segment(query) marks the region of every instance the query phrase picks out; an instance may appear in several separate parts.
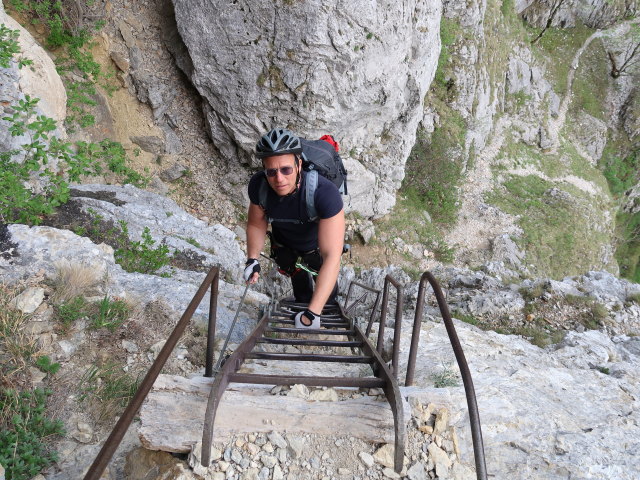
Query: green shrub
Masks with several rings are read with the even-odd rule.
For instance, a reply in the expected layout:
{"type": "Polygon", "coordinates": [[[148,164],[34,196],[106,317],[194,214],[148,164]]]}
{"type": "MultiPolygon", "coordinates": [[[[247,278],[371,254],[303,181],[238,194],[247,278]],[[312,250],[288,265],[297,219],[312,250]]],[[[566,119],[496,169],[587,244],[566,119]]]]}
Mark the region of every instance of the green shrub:
{"type": "Polygon", "coordinates": [[[35,476],[43,469],[57,460],[56,452],[48,450],[44,442],[48,437],[65,434],[61,420],[53,421],[45,416],[46,397],[52,393],[48,390],[37,389],[30,391],[19,392],[11,389],[0,389],[0,464],[6,468],[7,480],[26,480],[35,476]]]}
{"type": "Polygon", "coordinates": [[[435,76],[435,81],[443,86],[446,82],[446,72],[449,67],[450,56],[451,58],[449,47],[454,44],[460,31],[460,27],[456,21],[442,16],[440,23],[440,29],[441,49],[435,76]]]}
{"type": "Polygon", "coordinates": [[[527,253],[527,263],[535,265],[538,273],[555,278],[561,278],[568,275],[581,273],[599,264],[601,246],[609,242],[609,235],[592,227],[596,221],[592,217],[604,214],[591,204],[592,199],[578,190],[563,185],[563,188],[571,191],[560,190],[554,182],[543,179],[535,175],[519,176],[514,175],[507,178],[503,183],[504,189],[498,189],[484,196],[488,202],[497,206],[507,213],[517,216],[518,225],[523,229],[523,235],[518,241],[527,253]]]}
{"type": "Polygon", "coordinates": [[[612,194],[617,197],[622,195],[628,190],[640,182],[640,149],[631,151],[627,156],[620,156],[607,151],[603,158],[604,163],[603,168],[603,173],[608,183],[612,194]]]}
{"type": "Polygon", "coordinates": [[[115,250],[114,254],[116,262],[120,264],[124,270],[129,272],[154,273],[159,269],[169,264],[171,260],[170,250],[167,245],[162,243],[154,248],[155,242],[151,236],[149,228],[145,227],[142,233],[142,240],[138,241],[133,241],[129,240],[128,229],[126,222],[120,221],[121,232],[118,243],[121,245],[115,250]]]}
{"type": "MultiPolygon", "coordinates": [[[[623,141],[610,138],[601,158],[600,165],[611,192],[621,205],[627,201],[626,192],[640,182],[640,149],[631,147],[623,141]]],[[[620,269],[620,275],[636,283],[640,282],[640,212],[633,213],[619,209],[616,218],[616,235],[617,239],[615,257],[620,269]]]]}

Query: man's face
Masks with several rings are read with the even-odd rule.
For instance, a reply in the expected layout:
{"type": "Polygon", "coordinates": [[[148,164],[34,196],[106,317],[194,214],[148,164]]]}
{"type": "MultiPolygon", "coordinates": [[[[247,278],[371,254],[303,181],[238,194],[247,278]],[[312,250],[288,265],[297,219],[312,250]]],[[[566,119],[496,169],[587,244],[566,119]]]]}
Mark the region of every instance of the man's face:
{"type": "Polygon", "coordinates": [[[265,170],[272,170],[277,169],[274,176],[267,175],[267,180],[272,189],[280,196],[284,196],[292,193],[295,189],[298,170],[298,166],[296,164],[296,157],[292,154],[288,154],[271,157],[268,157],[263,160],[263,165],[265,170]],[[287,171],[286,167],[290,167],[291,173],[287,175],[283,174],[282,170],[283,168],[287,171]]]}

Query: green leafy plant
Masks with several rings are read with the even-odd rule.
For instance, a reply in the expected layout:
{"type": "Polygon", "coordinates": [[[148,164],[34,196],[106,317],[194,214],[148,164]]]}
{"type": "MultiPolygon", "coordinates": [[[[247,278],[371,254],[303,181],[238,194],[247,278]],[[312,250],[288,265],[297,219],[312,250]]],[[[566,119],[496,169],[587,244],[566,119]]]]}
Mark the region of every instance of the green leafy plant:
{"type": "Polygon", "coordinates": [[[15,377],[17,385],[21,383],[20,379],[38,350],[37,339],[24,328],[25,323],[29,317],[12,306],[12,301],[17,294],[14,289],[0,283],[0,349],[2,361],[0,363],[0,385],[12,385],[15,377]]]}
{"type": "Polygon", "coordinates": [[[56,452],[48,450],[44,442],[48,437],[64,434],[63,424],[59,420],[53,421],[45,416],[46,398],[52,393],[48,390],[38,389],[20,392],[12,389],[0,389],[0,463],[6,468],[7,480],[26,480],[32,478],[43,469],[57,460],[56,452]]]}
{"type": "Polygon", "coordinates": [[[191,237],[190,237],[185,240],[185,241],[190,244],[198,248],[201,248],[201,246],[198,241],[191,237]]]}
{"type": "MultiPolygon", "coordinates": [[[[20,48],[17,39],[19,36],[19,30],[12,30],[4,24],[0,24],[0,67],[9,69],[11,60],[14,56],[20,52],[20,48]]],[[[34,62],[30,59],[18,58],[18,67],[21,68],[26,65],[30,65],[34,62]]]]}
{"type": "Polygon", "coordinates": [[[115,250],[114,255],[117,261],[127,272],[153,273],[162,267],[168,265],[171,260],[170,250],[168,246],[162,243],[155,247],[156,241],[152,238],[149,228],[145,227],[142,233],[142,239],[139,241],[130,241],[126,222],[120,220],[121,233],[119,237],[119,241],[120,246],[115,250]]]}
{"type": "Polygon", "coordinates": [[[456,158],[456,152],[463,143],[466,127],[464,120],[457,114],[450,111],[450,117],[445,121],[429,136],[426,131],[418,130],[416,142],[407,161],[407,174],[404,179],[402,191],[422,202],[431,215],[434,221],[444,224],[451,224],[455,222],[459,206],[458,187],[462,178],[462,165],[456,158]]]}
{"type": "Polygon", "coordinates": [[[60,363],[54,362],[51,361],[50,357],[45,355],[40,357],[36,360],[36,364],[40,370],[48,374],[53,375],[58,372],[61,367],[60,363]]]}

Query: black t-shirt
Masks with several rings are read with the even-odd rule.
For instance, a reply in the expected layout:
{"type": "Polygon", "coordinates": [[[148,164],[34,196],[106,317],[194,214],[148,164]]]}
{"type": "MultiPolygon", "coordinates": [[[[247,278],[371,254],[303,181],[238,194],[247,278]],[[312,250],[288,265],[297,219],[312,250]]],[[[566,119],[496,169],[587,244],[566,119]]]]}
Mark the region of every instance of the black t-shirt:
{"type": "MultiPolygon", "coordinates": [[[[266,212],[267,217],[275,219],[292,219],[299,220],[303,223],[275,221],[271,224],[275,241],[282,245],[292,248],[300,252],[307,252],[318,248],[318,223],[309,220],[304,194],[306,174],[303,170],[301,186],[296,193],[286,196],[279,196],[269,186],[267,195],[266,212]]],[[[333,217],[342,210],[343,204],[341,196],[336,186],[331,181],[318,174],[318,184],[314,197],[314,202],[318,217],[324,219],[333,217]]],[[[259,193],[261,183],[267,181],[264,172],[260,171],[253,175],[249,183],[248,192],[250,200],[253,204],[260,205],[259,193]]]]}

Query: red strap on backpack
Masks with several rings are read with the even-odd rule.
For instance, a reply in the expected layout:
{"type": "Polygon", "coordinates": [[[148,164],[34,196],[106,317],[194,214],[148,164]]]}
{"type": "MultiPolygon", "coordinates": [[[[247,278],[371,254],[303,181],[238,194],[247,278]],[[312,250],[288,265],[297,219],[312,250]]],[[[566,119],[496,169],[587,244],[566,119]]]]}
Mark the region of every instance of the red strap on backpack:
{"type": "Polygon", "coordinates": [[[339,145],[331,135],[324,135],[319,139],[325,141],[332,145],[336,151],[337,152],[339,152],[339,145]]]}

